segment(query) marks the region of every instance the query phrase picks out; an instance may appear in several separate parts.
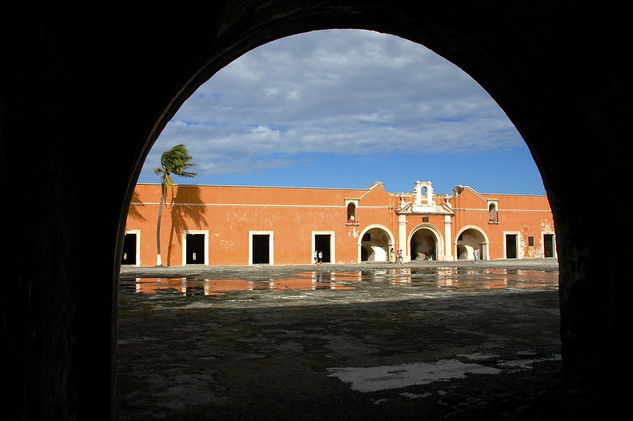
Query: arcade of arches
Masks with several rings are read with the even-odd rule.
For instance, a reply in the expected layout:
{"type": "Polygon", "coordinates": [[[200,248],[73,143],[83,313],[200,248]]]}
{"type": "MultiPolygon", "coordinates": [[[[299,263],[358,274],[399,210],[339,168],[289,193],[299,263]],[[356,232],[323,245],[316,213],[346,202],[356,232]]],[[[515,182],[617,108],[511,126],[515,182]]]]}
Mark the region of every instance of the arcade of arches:
{"type": "MultiPolygon", "coordinates": [[[[621,181],[630,179],[628,80],[624,59],[629,51],[627,13],[611,3],[529,2],[392,2],[382,1],[227,0],[208,3],[206,13],[194,13],[185,5],[173,5],[163,11],[145,10],[142,19],[114,8],[78,16],[67,9],[2,14],[3,57],[0,87],[0,175],[7,200],[1,208],[8,248],[3,253],[7,265],[1,307],[3,354],[10,365],[3,378],[9,386],[2,409],[9,419],[112,419],[116,344],[116,290],[123,245],[125,221],[137,176],[148,152],[163,127],[188,96],[226,64],[259,45],[292,34],[325,28],[359,28],[391,33],[422,44],[459,66],[487,90],[509,117],[527,143],[541,173],[553,214],[560,270],[560,303],[562,354],[565,371],[594,378],[610,405],[618,405],[628,378],[627,345],[631,315],[631,271],[627,264],[633,254],[631,208],[621,181]],[[597,209],[608,209],[605,222],[619,225],[617,229],[590,230],[597,222],[597,209]]],[[[512,233],[507,233],[508,246],[519,245],[512,233]]]]}

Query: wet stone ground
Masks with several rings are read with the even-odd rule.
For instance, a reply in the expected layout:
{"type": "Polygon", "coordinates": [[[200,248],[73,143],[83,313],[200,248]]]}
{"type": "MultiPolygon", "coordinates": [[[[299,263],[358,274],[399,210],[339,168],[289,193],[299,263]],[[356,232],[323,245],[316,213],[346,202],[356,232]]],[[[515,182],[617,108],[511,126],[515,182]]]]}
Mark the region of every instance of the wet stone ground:
{"type": "Polygon", "coordinates": [[[564,377],[561,372],[557,281],[559,276],[555,263],[541,261],[541,265],[464,264],[457,266],[410,264],[405,266],[381,265],[221,268],[123,268],[119,293],[119,331],[117,371],[117,411],[119,420],[412,420],[474,419],[489,420],[552,420],[580,418],[593,410],[591,390],[581,382],[564,377]]]}

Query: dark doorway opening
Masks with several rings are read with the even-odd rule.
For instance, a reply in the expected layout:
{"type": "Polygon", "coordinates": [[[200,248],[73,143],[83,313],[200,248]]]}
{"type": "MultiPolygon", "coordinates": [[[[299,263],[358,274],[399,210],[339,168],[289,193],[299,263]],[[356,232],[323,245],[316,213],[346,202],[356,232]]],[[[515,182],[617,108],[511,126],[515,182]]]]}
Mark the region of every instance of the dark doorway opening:
{"type": "Polygon", "coordinates": [[[365,262],[366,261],[368,260],[369,254],[366,248],[367,247],[361,246],[361,261],[365,262]]]}
{"type": "Polygon", "coordinates": [[[270,264],[270,247],[269,243],[270,239],[270,235],[266,234],[252,234],[252,264],[270,264]]]}
{"type": "Polygon", "coordinates": [[[186,234],[186,264],[204,264],[205,260],[205,234],[186,234]]]}
{"type": "Polygon", "coordinates": [[[506,258],[517,258],[517,235],[515,234],[506,234],[506,258]]]}
{"type": "Polygon", "coordinates": [[[330,247],[330,234],[315,234],[315,249],[322,251],[323,255],[323,262],[330,263],[331,261],[330,252],[331,254],[330,247]]]}
{"type": "Polygon", "coordinates": [[[436,248],[437,242],[435,237],[429,229],[420,229],[412,236],[410,242],[411,260],[437,260],[436,248]]]}
{"type": "Polygon", "coordinates": [[[123,246],[122,265],[136,265],[136,254],[137,234],[125,234],[123,246]]]}
{"type": "Polygon", "coordinates": [[[554,252],[555,248],[554,241],[554,235],[552,234],[544,234],[543,240],[544,244],[544,257],[554,257],[554,252]]]}

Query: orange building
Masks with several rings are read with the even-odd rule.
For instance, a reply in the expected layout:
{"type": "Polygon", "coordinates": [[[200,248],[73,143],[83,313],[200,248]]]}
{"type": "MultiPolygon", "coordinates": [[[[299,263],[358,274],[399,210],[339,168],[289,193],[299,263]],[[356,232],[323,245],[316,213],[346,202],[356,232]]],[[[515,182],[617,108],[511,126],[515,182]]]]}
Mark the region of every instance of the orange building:
{"type": "MultiPolygon", "coordinates": [[[[380,181],[364,189],[262,187],[178,185],[168,192],[167,203],[163,208],[160,235],[162,265],[174,266],[192,264],[215,265],[288,264],[313,264],[315,249],[322,252],[324,262],[347,263],[393,261],[400,249],[404,261],[428,259],[441,261],[484,259],[556,257],[555,236],[552,214],[546,196],[499,194],[482,194],[467,186],[457,186],[451,194],[435,195],[431,183],[417,181],[412,193],[388,193],[380,181]]],[[[160,196],[160,184],[137,184],[128,214],[122,264],[156,266],[156,228],[160,196]]]]}

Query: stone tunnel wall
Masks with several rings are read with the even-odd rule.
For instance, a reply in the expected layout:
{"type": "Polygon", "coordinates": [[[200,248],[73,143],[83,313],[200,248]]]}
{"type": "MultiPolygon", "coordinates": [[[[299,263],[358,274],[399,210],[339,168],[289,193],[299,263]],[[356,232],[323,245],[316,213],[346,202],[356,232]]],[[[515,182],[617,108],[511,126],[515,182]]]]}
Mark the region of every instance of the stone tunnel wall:
{"type": "Polygon", "coordinates": [[[116,289],[125,216],[140,167],[154,140],[172,115],[197,87],[230,61],[262,43],[301,31],[339,27],[373,29],[403,36],[422,43],[459,66],[477,80],[503,108],[526,141],[541,172],[554,215],[559,251],[563,356],[566,367],[574,373],[588,372],[601,382],[606,392],[618,392],[617,379],[628,381],[625,362],[630,315],[631,272],[626,265],[631,254],[631,211],[620,183],[629,178],[627,83],[623,58],[628,48],[623,12],[613,5],[592,3],[483,1],[455,4],[448,2],[258,1],[234,0],[210,3],[204,13],[195,13],[181,4],[166,11],[144,10],[142,14],[114,9],[77,15],[73,9],[27,10],[1,14],[0,31],[4,40],[0,92],[0,180],[6,189],[1,214],[8,240],[1,320],[4,361],[10,361],[5,380],[11,387],[3,405],[9,419],[111,419],[116,333],[116,289]],[[609,200],[607,223],[619,229],[589,230],[598,212],[586,202],[586,191],[598,191],[609,200]],[[98,196],[99,212],[88,216],[79,210],[98,196]],[[86,226],[92,227],[90,247],[84,236],[86,226]]]}

